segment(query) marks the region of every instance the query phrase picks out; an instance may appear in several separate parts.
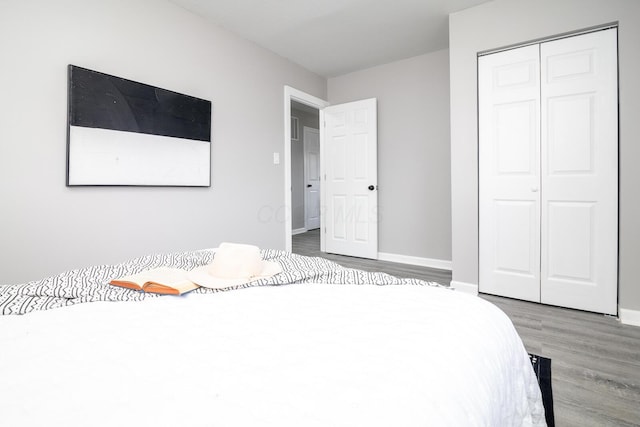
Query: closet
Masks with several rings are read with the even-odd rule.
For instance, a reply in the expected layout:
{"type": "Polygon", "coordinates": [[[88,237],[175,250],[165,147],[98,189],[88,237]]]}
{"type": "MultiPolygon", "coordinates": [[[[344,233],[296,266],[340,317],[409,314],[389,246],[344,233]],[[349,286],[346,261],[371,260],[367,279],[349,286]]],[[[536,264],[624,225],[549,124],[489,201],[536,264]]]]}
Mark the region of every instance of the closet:
{"type": "Polygon", "coordinates": [[[618,121],[617,28],[610,28],[478,56],[479,168],[479,292],[608,314],[617,314],[618,220],[618,121]]]}

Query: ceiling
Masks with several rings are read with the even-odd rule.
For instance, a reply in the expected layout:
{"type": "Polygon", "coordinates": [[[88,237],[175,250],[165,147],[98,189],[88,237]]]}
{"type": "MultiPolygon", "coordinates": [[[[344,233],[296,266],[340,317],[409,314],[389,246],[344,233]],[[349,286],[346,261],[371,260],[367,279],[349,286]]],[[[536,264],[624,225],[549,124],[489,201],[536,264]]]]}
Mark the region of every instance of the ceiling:
{"type": "Polygon", "coordinates": [[[323,77],[333,77],[354,71],[419,55],[448,47],[448,14],[490,1],[486,0],[169,0],[174,3],[203,17],[213,23],[278,54],[323,77]]]}

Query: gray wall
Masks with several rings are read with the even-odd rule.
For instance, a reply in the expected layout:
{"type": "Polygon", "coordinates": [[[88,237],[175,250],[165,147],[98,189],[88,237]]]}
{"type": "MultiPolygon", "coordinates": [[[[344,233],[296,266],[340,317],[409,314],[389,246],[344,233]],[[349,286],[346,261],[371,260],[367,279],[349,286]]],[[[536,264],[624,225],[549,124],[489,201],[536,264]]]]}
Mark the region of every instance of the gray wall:
{"type": "Polygon", "coordinates": [[[450,15],[450,46],[452,198],[452,256],[454,281],[470,284],[478,284],[477,129],[477,94],[476,52],[613,22],[619,20],[620,162],[619,287],[619,304],[622,309],[640,310],[640,284],[636,267],[640,254],[640,193],[636,187],[640,179],[640,169],[636,166],[640,155],[638,140],[640,133],[640,50],[637,45],[640,40],[640,2],[633,0],[498,0],[450,15]]]}
{"type": "Polygon", "coordinates": [[[378,174],[379,196],[379,252],[449,261],[451,257],[450,174],[448,59],[448,50],[441,50],[436,52],[328,79],[328,101],[333,104],[375,97],[378,101],[378,174]]]}
{"type": "Polygon", "coordinates": [[[164,0],[3,0],[0,4],[0,36],[2,100],[0,104],[0,258],[2,262],[0,284],[21,282],[92,264],[113,263],[148,253],[213,247],[226,240],[258,244],[263,247],[284,248],[284,164],[273,165],[273,152],[283,153],[283,85],[289,85],[321,98],[326,98],[326,80],[254,44],[233,35],[164,0]],[[65,188],[66,143],[67,67],[69,63],[213,101],[212,128],[212,188],[65,188]]]}
{"type": "Polygon", "coordinates": [[[304,126],[319,130],[319,112],[313,113],[296,109],[292,105],[291,115],[299,118],[299,138],[297,141],[291,140],[291,159],[292,201],[292,230],[300,229],[305,227],[305,218],[304,195],[305,186],[304,177],[304,149],[303,144],[304,126]]]}

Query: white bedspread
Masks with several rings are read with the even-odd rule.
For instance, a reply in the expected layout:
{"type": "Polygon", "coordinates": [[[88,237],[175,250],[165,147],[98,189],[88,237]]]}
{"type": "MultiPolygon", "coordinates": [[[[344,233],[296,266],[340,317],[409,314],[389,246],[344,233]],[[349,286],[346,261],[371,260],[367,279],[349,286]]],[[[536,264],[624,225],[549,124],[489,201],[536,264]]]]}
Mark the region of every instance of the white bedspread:
{"type": "Polygon", "coordinates": [[[378,286],[358,285],[296,284],[276,287],[266,286],[212,294],[190,294],[184,297],[165,297],[133,302],[97,302],[14,316],[0,316],[0,424],[10,426],[464,426],[545,426],[540,392],[527,354],[509,319],[496,307],[476,297],[436,287],[403,285],[378,286]]]}

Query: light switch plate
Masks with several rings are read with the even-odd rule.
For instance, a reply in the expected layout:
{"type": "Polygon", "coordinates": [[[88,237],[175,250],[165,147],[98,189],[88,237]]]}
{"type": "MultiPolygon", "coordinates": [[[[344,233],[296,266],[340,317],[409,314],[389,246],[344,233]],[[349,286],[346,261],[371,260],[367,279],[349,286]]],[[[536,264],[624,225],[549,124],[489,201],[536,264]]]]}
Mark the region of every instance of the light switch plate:
{"type": "Polygon", "coordinates": [[[279,152],[274,152],[273,155],[273,163],[276,165],[280,163],[280,156],[279,152]]]}

